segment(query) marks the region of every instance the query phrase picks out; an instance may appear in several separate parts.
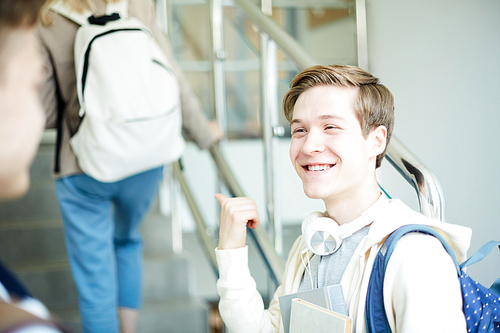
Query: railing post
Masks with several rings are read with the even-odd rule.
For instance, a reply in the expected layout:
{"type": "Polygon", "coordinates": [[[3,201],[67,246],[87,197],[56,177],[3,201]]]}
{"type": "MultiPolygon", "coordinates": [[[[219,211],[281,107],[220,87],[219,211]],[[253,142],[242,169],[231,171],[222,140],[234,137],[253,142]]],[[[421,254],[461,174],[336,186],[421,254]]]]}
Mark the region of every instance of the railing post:
{"type": "Polygon", "coordinates": [[[166,181],[169,185],[169,192],[171,212],[171,221],[172,243],[172,247],[174,252],[178,254],[182,253],[183,249],[183,243],[182,238],[183,234],[182,227],[181,211],[182,211],[183,204],[181,200],[181,190],[180,185],[178,181],[174,176],[174,170],[171,164],[167,169],[167,173],[163,176],[166,177],[166,181]]]}
{"type": "Polygon", "coordinates": [[[357,35],[357,43],[358,63],[358,67],[368,71],[368,56],[367,35],[366,12],[366,5],[365,0],[356,0],[356,13],[357,35]]]}
{"type": "MultiPolygon", "coordinates": [[[[223,36],[223,9],[222,0],[210,0],[210,16],[211,46],[211,59],[213,84],[212,88],[213,104],[215,119],[220,129],[224,131],[224,133],[228,134],[228,128],[226,106],[225,64],[227,54],[224,49],[223,36]]],[[[224,185],[219,175],[215,192],[224,193],[224,185]]],[[[219,143],[220,149],[224,148],[224,143],[219,143]]]]}
{"type": "Polygon", "coordinates": [[[221,0],[210,0],[210,7],[211,39],[211,47],[213,87],[214,104],[215,116],[220,128],[227,133],[226,99],[225,74],[225,65],[226,53],[223,44],[223,30],[222,5],[221,0]]]}
{"type": "MultiPolygon", "coordinates": [[[[279,128],[278,113],[278,102],[277,98],[278,94],[277,69],[277,51],[275,42],[269,38],[266,33],[260,32],[260,72],[261,108],[263,116],[262,122],[264,149],[266,196],[266,201],[269,220],[269,231],[271,239],[274,239],[274,245],[276,252],[281,256],[283,252],[283,236],[281,216],[280,210],[278,160],[276,153],[278,149],[278,138],[274,132],[279,128]]],[[[262,3],[262,11],[268,15],[272,15],[272,4],[271,0],[264,0],[262,3]]]]}

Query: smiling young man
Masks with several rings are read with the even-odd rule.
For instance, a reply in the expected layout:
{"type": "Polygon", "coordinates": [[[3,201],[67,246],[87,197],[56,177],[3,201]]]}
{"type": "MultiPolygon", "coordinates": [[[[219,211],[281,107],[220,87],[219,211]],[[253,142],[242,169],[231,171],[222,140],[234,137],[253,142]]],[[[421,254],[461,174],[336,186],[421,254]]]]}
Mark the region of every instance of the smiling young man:
{"type": "MultiPolygon", "coordinates": [[[[348,313],[352,320],[353,332],[365,332],[364,308],[368,283],[374,259],[383,240],[398,227],[408,224],[422,224],[435,227],[449,239],[455,249],[458,260],[464,260],[470,241],[471,231],[466,228],[430,219],[412,210],[397,199],[389,200],[380,192],[375,175],[376,168],[380,166],[393,129],[394,110],[392,93],[371,74],[352,66],[315,66],[300,73],[294,78],[283,102],[285,114],[290,123],[292,135],[290,150],[291,162],[302,181],[305,194],[311,198],[324,200],[326,212],[313,212],[302,224],[303,234],[296,241],[289,254],[282,285],[278,287],[268,309],[264,309],[263,302],[248,268],[248,250],[246,244],[246,227],[256,228],[260,221],[254,200],[247,198],[227,198],[220,194],[215,194],[221,206],[219,246],[216,252],[220,275],[217,286],[221,298],[219,307],[223,319],[231,332],[283,332],[278,296],[337,284],[341,285],[348,313]],[[319,220],[326,230],[337,230],[342,239],[341,246],[322,252],[312,244],[305,245],[304,237],[319,220]]],[[[437,239],[426,235],[414,233],[404,236],[398,244],[387,269],[384,286],[384,302],[392,332],[460,333],[466,331],[460,288],[454,264],[437,239]]]]}

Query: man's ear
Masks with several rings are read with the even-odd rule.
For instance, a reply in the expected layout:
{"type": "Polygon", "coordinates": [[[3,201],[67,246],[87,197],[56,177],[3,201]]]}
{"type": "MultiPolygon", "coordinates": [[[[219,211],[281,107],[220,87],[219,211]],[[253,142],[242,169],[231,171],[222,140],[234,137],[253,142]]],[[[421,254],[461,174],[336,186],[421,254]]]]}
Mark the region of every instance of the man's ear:
{"type": "Polygon", "coordinates": [[[387,129],[384,125],[380,125],[373,130],[370,135],[371,144],[371,148],[373,152],[374,156],[376,156],[380,154],[385,150],[387,142],[387,129]]]}

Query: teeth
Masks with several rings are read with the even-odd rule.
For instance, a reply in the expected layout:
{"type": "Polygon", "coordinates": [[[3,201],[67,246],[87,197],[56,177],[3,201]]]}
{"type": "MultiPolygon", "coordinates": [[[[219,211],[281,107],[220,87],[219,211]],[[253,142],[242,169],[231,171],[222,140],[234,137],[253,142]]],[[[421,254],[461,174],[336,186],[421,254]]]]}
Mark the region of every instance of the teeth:
{"type": "Polygon", "coordinates": [[[310,171],[323,171],[331,168],[331,165],[308,165],[307,168],[310,171]]]}

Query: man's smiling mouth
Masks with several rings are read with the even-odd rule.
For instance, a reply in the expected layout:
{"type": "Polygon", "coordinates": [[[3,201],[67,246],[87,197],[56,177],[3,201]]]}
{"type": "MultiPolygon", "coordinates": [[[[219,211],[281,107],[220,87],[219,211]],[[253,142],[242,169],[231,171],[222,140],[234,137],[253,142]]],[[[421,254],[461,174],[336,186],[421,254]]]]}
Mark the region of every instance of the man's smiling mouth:
{"type": "Polygon", "coordinates": [[[309,171],[324,171],[329,169],[336,165],[334,164],[323,164],[319,165],[306,165],[305,168],[309,171]]]}

